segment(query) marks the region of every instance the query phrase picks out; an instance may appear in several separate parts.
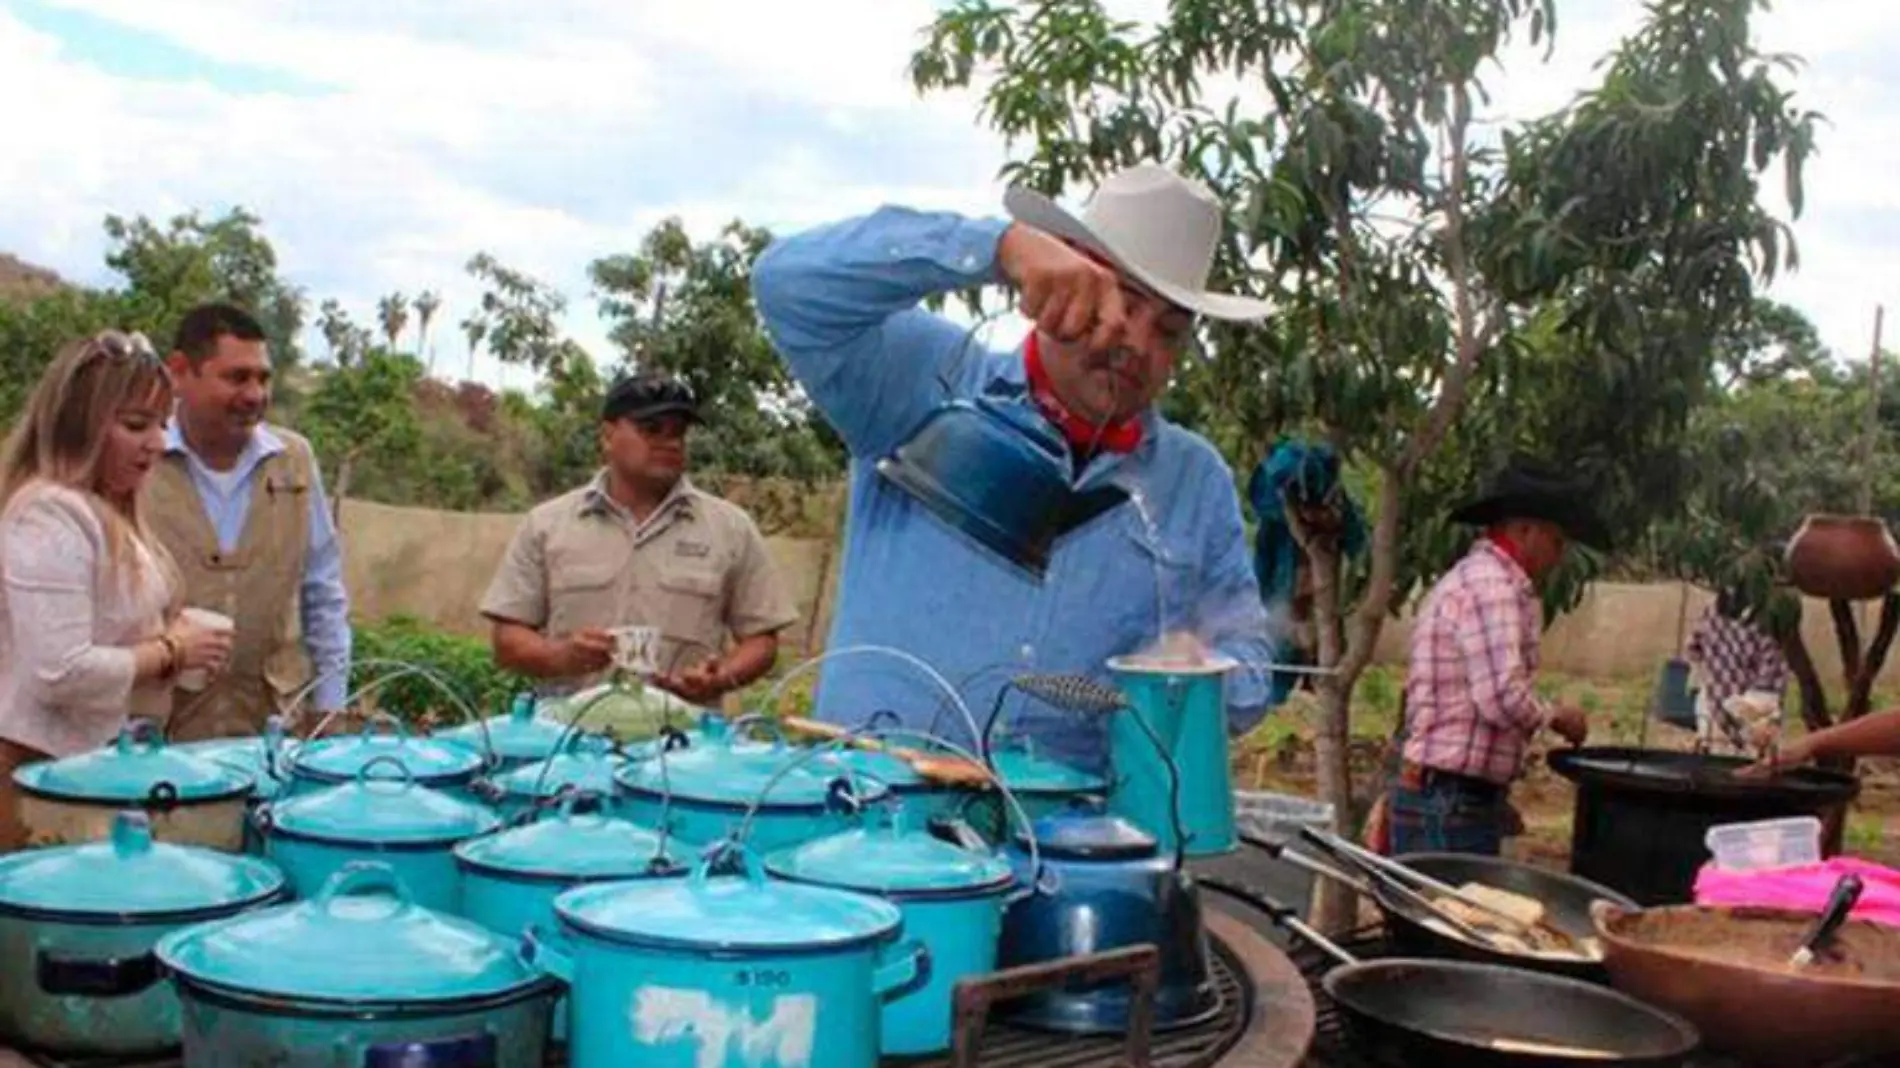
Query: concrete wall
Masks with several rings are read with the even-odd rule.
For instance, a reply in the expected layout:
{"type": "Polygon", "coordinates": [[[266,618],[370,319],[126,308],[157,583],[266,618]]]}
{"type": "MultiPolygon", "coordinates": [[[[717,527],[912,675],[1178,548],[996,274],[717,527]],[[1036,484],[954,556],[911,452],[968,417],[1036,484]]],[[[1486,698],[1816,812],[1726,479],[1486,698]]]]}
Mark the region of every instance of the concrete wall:
{"type": "MultiPolygon", "coordinates": [[[[410,614],[459,633],[482,634],[488,629],[477,613],[478,604],[520,517],[506,514],[448,513],[352,501],[346,502],[341,524],[346,547],[347,578],[357,618],[373,619],[397,613],[410,614]]],[[[1550,670],[1586,677],[1617,678],[1649,674],[1678,649],[1679,616],[1691,624],[1710,599],[1702,590],[1687,590],[1678,584],[1603,584],[1593,588],[1578,609],[1558,621],[1544,638],[1544,664],[1550,670]]],[[[763,507],[758,513],[771,550],[803,616],[787,637],[794,652],[822,642],[829,619],[830,595],[835,576],[835,538],[770,534],[781,527],[804,536],[818,525],[810,514],[832,509],[828,501],[798,522],[777,523],[763,507]]],[[[1840,659],[1825,604],[1810,602],[1803,621],[1808,644],[1825,678],[1838,677],[1840,659]]],[[[1377,655],[1382,663],[1402,662],[1410,629],[1409,618],[1387,621],[1377,655]]],[[[1900,683],[1900,656],[1890,660],[1882,679],[1900,683]]],[[[1875,617],[1869,605],[1862,622],[1869,634],[1875,617]]]]}
{"type": "MultiPolygon", "coordinates": [[[[456,633],[487,634],[487,623],[479,616],[479,604],[521,517],[513,514],[440,512],[350,500],[344,503],[340,525],[345,546],[346,578],[355,618],[372,620],[395,614],[411,615],[456,633]]],[[[822,640],[823,632],[812,625],[829,621],[820,591],[829,587],[829,540],[768,536],[768,546],[792,592],[802,620],[786,637],[794,650],[802,650],[813,637],[822,640]]]]}

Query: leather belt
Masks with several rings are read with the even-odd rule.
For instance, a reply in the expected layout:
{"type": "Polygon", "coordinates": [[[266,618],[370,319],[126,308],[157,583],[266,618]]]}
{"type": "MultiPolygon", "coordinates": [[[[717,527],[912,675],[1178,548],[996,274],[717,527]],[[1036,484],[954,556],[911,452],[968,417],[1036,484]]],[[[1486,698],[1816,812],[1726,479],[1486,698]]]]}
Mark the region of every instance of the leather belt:
{"type": "Polygon", "coordinates": [[[1445,786],[1482,800],[1502,799],[1506,792],[1506,787],[1492,781],[1429,767],[1406,761],[1400,768],[1399,781],[1402,787],[1409,790],[1422,791],[1438,786],[1445,786]]]}

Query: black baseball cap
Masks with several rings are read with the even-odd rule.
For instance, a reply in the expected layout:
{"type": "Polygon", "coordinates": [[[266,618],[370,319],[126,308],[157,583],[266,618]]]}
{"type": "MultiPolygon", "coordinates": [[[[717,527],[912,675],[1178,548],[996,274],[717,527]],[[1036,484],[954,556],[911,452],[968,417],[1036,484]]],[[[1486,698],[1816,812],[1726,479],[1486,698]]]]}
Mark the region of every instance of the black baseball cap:
{"type": "Polygon", "coordinates": [[[653,374],[639,374],[618,378],[608,391],[603,405],[602,420],[643,419],[669,414],[683,415],[692,423],[702,423],[695,393],[684,381],[668,376],[653,374]]]}

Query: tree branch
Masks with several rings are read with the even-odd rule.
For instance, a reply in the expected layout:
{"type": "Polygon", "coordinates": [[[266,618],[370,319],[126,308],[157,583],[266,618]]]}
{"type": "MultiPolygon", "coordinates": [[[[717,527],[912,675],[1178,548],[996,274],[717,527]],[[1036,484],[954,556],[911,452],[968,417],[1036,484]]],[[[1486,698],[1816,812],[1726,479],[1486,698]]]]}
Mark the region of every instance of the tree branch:
{"type": "Polygon", "coordinates": [[[1390,602],[1397,575],[1402,504],[1399,477],[1391,468],[1384,468],[1381,482],[1378,511],[1373,528],[1370,548],[1371,568],[1364,591],[1350,618],[1346,646],[1335,678],[1343,687],[1349,687],[1368,664],[1390,602]]]}
{"type": "Polygon", "coordinates": [[[1780,640],[1784,655],[1796,680],[1801,699],[1801,712],[1804,723],[1809,731],[1819,731],[1831,725],[1831,716],[1828,710],[1826,693],[1799,628],[1795,626],[1780,640]]]}
{"type": "Polygon", "coordinates": [[[1881,613],[1875,634],[1853,676],[1849,700],[1841,718],[1843,722],[1858,718],[1870,712],[1872,688],[1888,656],[1897,632],[1900,632],[1900,596],[1889,594],[1883,598],[1881,613]]]}
{"type": "Polygon", "coordinates": [[[1856,683],[1860,674],[1861,656],[1861,644],[1858,626],[1849,603],[1842,600],[1829,600],[1828,605],[1842,664],[1843,677],[1851,686],[1856,683]]]}
{"type": "Polygon", "coordinates": [[[1423,459],[1432,454],[1463,407],[1470,381],[1480,356],[1489,343],[1489,334],[1500,320],[1494,314],[1483,329],[1476,323],[1465,237],[1464,201],[1469,183],[1469,148],[1467,134],[1471,119],[1471,103],[1467,87],[1460,85],[1452,87],[1452,110],[1448,125],[1448,178],[1445,190],[1445,256],[1452,290],[1455,337],[1454,359],[1421,429],[1407,447],[1398,468],[1406,479],[1423,459]]]}

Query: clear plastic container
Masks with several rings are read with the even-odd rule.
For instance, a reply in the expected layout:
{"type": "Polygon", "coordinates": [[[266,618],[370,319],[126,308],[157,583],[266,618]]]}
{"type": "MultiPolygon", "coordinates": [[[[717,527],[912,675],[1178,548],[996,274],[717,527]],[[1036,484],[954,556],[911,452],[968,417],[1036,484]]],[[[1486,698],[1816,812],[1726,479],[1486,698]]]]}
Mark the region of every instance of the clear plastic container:
{"type": "Polygon", "coordinates": [[[1821,821],[1811,815],[1714,826],[1706,832],[1705,842],[1718,868],[1730,871],[1747,872],[1816,864],[1821,861],[1821,821]]]}
{"type": "MultiPolygon", "coordinates": [[[[1334,812],[1333,805],[1306,798],[1263,791],[1234,791],[1236,823],[1243,834],[1301,847],[1299,828],[1304,825],[1323,830],[1331,829],[1334,812]]],[[[1262,855],[1257,850],[1242,850],[1258,858],[1252,874],[1258,886],[1297,911],[1302,919],[1307,916],[1313,894],[1314,876],[1303,869],[1262,855]]]]}

